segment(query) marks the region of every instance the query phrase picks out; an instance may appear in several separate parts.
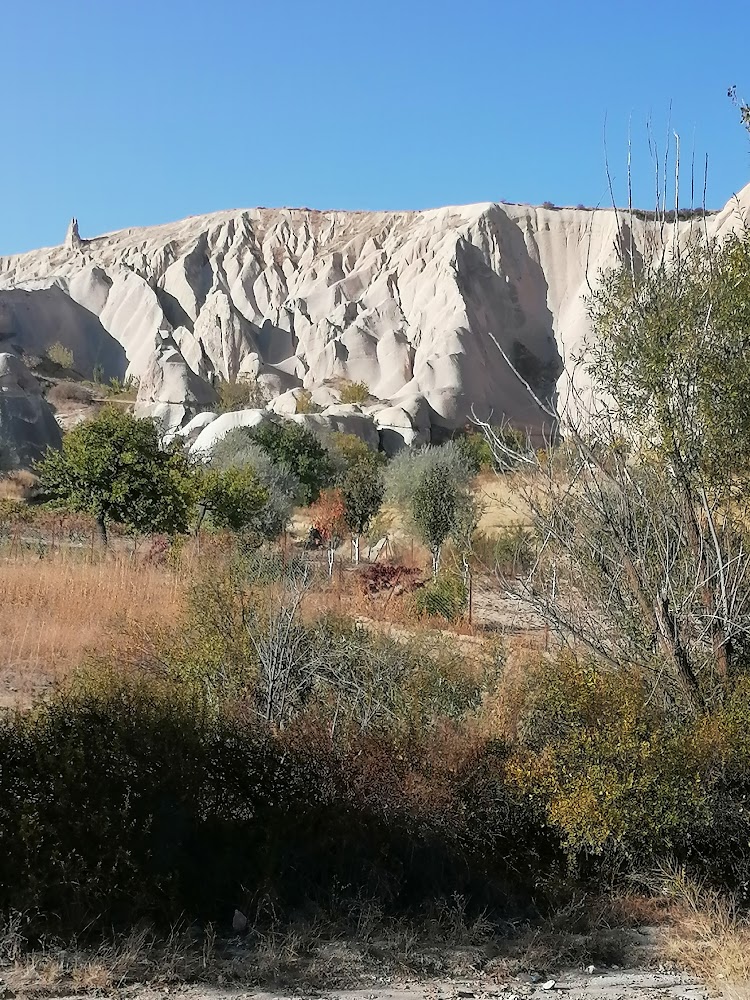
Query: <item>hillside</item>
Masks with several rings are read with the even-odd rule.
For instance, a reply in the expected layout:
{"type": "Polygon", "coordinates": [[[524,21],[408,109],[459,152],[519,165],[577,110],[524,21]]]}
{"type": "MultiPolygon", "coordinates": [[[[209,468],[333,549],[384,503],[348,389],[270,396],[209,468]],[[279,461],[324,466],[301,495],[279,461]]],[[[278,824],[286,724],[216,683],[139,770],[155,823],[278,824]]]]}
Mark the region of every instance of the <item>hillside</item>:
{"type": "MultiPolygon", "coordinates": [[[[587,332],[585,298],[591,281],[632,243],[642,253],[651,222],[634,217],[631,230],[614,210],[562,209],[490,203],[417,212],[320,212],[307,209],[258,209],[222,212],[161,226],[126,230],[84,240],[73,225],[63,245],[0,259],[0,349],[40,356],[58,340],[73,352],[76,368],[82,375],[139,379],[138,411],[159,416],[174,428],[215,405],[217,380],[254,379],[280,412],[293,412],[302,386],[322,408],[338,403],[343,380],[365,381],[371,395],[362,408],[381,430],[394,430],[406,441],[423,440],[464,423],[474,406],[481,417],[491,413],[539,429],[540,415],[488,334],[493,334],[542,398],[554,397],[556,385],[587,332]]],[[[750,186],[706,223],[710,234],[732,227],[750,203],[750,186]]],[[[680,222],[681,238],[697,223],[680,222]]]]}

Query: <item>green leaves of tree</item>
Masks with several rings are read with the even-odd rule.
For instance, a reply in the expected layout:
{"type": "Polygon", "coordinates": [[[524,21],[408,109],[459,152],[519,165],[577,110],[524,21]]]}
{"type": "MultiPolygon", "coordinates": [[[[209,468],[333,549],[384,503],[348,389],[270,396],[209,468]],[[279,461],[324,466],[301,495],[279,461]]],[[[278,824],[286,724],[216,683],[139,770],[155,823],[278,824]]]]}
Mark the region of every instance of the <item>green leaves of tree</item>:
{"type": "Polygon", "coordinates": [[[173,534],[186,531],[195,494],[195,478],[178,446],[162,446],[157,428],[151,420],[139,419],[115,407],[104,410],[96,419],[78,425],[65,436],[61,452],[50,450],[38,466],[42,489],[52,503],[69,510],[89,513],[95,516],[103,528],[108,521],[120,524],[132,532],[173,534]]]}

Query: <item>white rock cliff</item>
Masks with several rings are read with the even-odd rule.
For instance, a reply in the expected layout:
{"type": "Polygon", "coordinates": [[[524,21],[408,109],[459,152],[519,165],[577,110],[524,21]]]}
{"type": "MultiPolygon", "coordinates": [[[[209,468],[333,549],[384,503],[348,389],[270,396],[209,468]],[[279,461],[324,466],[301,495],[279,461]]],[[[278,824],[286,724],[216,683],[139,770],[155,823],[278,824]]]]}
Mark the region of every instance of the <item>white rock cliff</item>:
{"type": "MultiPolygon", "coordinates": [[[[0,349],[40,354],[56,340],[72,349],[76,368],[89,375],[97,365],[105,375],[140,379],[138,411],[158,416],[173,429],[186,425],[194,414],[213,409],[217,379],[256,378],[279,413],[293,412],[299,388],[309,389],[329,417],[343,417],[337,404],[342,380],[365,381],[373,398],[352,412],[368,417],[387,447],[429,439],[466,422],[471,411],[538,429],[544,420],[488,334],[492,334],[542,398],[554,398],[557,381],[588,331],[585,298],[600,269],[613,264],[623,246],[644,246],[646,224],[633,220],[632,233],[613,210],[555,209],[518,205],[482,204],[417,212],[355,212],[257,209],[216,213],[156,227],[128,230],[82,240],[74,222],[63,246],[0,259],[0,349]]],[[[708,221],[709,233],[721,233],[734,226],[750,204],[750,186],[708,221]]]]}

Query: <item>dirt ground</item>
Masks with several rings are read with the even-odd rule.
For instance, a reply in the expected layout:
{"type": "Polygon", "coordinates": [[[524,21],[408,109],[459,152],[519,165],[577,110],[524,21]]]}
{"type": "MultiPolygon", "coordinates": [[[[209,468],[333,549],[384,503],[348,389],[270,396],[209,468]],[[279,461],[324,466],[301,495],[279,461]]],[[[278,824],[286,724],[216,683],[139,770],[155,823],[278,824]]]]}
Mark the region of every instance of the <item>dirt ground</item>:
{"type": "MultiPolygon", "coordinates": [[[[574,971],[563,973],[558,979],[535,983],[527,981],[532,977],[521,977],[508,983],[497,985],[469,980],[428,980],[424,982],[393,981],[384,985],[376,982],[364,989],[352,990],[299,990],[265,991],[234,986],[230,987],[199,985],[160,988],[132,986],[107,992],[109,996],[121,997],[125,1000],[164,1000],[168,997],[189,1000],[303,1000],[310,996],[326,997],[330,1000],[548,1000],[557,996],[572,1000],[693,1000],[708,1000],[712,996],[741,997],[749,995],[735,989],[713,993],[693,978],[676,973],[631,969],[611,970],[586,972],[574,971]]],[[[45,995],[56,1000],[79,1000],[83,996],[102,996],[101,990],[66,992],[45,995]]],[[[21,998],[22,994],[12,994],[6,991],[4,995],[21,998]]]]}

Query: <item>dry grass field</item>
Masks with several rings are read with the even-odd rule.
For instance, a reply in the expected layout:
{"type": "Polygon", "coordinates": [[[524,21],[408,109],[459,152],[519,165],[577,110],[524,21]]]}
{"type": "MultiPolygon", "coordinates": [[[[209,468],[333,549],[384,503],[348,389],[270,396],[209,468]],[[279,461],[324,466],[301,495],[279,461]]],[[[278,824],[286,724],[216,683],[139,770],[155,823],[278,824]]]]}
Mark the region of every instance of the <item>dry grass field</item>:
{"type": "Polygon", "coordinates": [[[0,706],[27,704],[72,671],[90,653],[104,653],[118,642],[125,630],[137,623],[168,621],[180,613],[189,573],[187,565],[175,570],[167,565],[155,565],[119,553],[93,561],[76,552],[61,550],[41,558],[33,552],[23,550],[14,556],[0,559],[0,706]]]}

